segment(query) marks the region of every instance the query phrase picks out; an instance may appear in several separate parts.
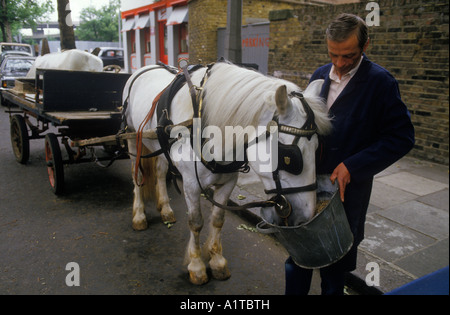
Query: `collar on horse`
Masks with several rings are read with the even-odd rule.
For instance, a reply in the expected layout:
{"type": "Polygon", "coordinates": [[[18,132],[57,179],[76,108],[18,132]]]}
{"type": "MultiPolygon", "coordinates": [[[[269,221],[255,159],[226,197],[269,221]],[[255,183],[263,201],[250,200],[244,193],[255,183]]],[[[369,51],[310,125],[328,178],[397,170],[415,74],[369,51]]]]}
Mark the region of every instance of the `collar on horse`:
{"type": "MultiPolygon", "coordinates": [[[[202,154],[202,149],[205,143],[202,137],[202,133],[201,126],[197,126],[196,130],[192,129],[191,138],[191,144],[194,149],[194,139],[201,139],[200,149],[198,153],[201,162],[207,169],[213,173],[219,174],[223,174],[239,172],[248,173],[250,169],[248,165],[248,160],[246,151],[247,146],[244,151],[244,161],[236,161],[226,164],[220,164],[214,160],[208,161],[205,160],[202,154]]],[[[210,75],[211,70],[214,64],[209,64],[199,87],[193,85],[189,87],[194,111],[194,118],[201,119],[204,108],[204,100],[205,92],[204,87],[210,75]]],[[[186,79],[188,85],[192,85],[191,79],[186,79]]],[[[188,77],[190,73],[184,72],[185,77],[188,77]]]]}

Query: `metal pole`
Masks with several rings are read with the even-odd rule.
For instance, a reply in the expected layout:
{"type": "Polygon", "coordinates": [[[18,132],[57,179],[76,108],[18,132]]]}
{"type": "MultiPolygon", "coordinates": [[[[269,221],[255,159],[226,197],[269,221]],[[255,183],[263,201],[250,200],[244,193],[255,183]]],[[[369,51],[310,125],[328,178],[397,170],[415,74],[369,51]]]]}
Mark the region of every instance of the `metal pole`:
{"type": "Polygon", "coordinates": [[[122,45],[122,41],[121,24],[121,12],[119,8],[118,19],[118,32],[119,46],[120,48],[124,47],[122,45]]]}
{"type": "Polygon", "coordinates": [[[225,40],[225,52],[224,54],[226,59],[231,61],[234,63],[242,63],[241,29],[242,27],[242,0],[228,0],[227,11],[227,26],[225,40]]]}

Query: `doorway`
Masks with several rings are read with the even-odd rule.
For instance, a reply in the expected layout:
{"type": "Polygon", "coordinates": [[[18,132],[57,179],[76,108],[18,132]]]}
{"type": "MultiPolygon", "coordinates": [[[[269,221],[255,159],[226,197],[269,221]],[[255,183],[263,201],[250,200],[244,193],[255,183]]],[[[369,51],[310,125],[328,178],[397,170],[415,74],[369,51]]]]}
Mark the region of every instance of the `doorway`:
{"type": "Polygon", "coordinates": [[[164,63],[168,65],[168,37],[166,24],[166,20],[164,20],[158,22],[159,36],[159,60],[164,63]]]}

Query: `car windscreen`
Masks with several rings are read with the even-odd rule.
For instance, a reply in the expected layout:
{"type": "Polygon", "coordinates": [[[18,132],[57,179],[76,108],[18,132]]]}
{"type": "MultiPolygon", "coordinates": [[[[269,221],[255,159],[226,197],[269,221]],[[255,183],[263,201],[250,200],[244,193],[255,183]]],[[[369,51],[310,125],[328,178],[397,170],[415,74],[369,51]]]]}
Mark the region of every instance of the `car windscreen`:
{"type": "Polygon", "coordinates": [[[29,71],[34,62],[34,60],[30,59],[9,59],[5,61],[5,64],[2,70],[5,72],[13,73],[16,72],[25,72],[29,71]]]}

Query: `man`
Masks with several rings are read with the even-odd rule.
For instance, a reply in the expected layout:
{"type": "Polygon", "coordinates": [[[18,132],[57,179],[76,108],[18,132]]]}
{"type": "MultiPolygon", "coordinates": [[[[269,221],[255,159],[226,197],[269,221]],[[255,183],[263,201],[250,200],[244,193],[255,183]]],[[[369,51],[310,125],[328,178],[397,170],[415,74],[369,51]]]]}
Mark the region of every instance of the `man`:
{"type": "MultiPolygon", "coordinates": [[[[346,256],[334,264],[320,270],[322,294],[329,295],[343,295],[345,273],[356,269],[357,248],[364,237],[364,224],[371,193],[374,175],[391,165],[410,151],[414,144],[414,130],[408,110],[401,99],[397,82],[389,72],[368,59],[364,53],[369,45],[368,29],[362,18],[349,14],[341,14],[331,22],[326,32],[328,51],[332,63],[319,67],[310,80],[325,79],[321,94],[326,99],[333,125],[333,133],[325,137],[323,159],[318,166],[318,174],[331,174],[330,179],[333,183],[338,180],[340,194],[354,238],[354,245],[346,256]]],[[[310,287],[312,271],[299,267],[289,258],[286,262],[286,294],[308,294],[310,287]]]]}

